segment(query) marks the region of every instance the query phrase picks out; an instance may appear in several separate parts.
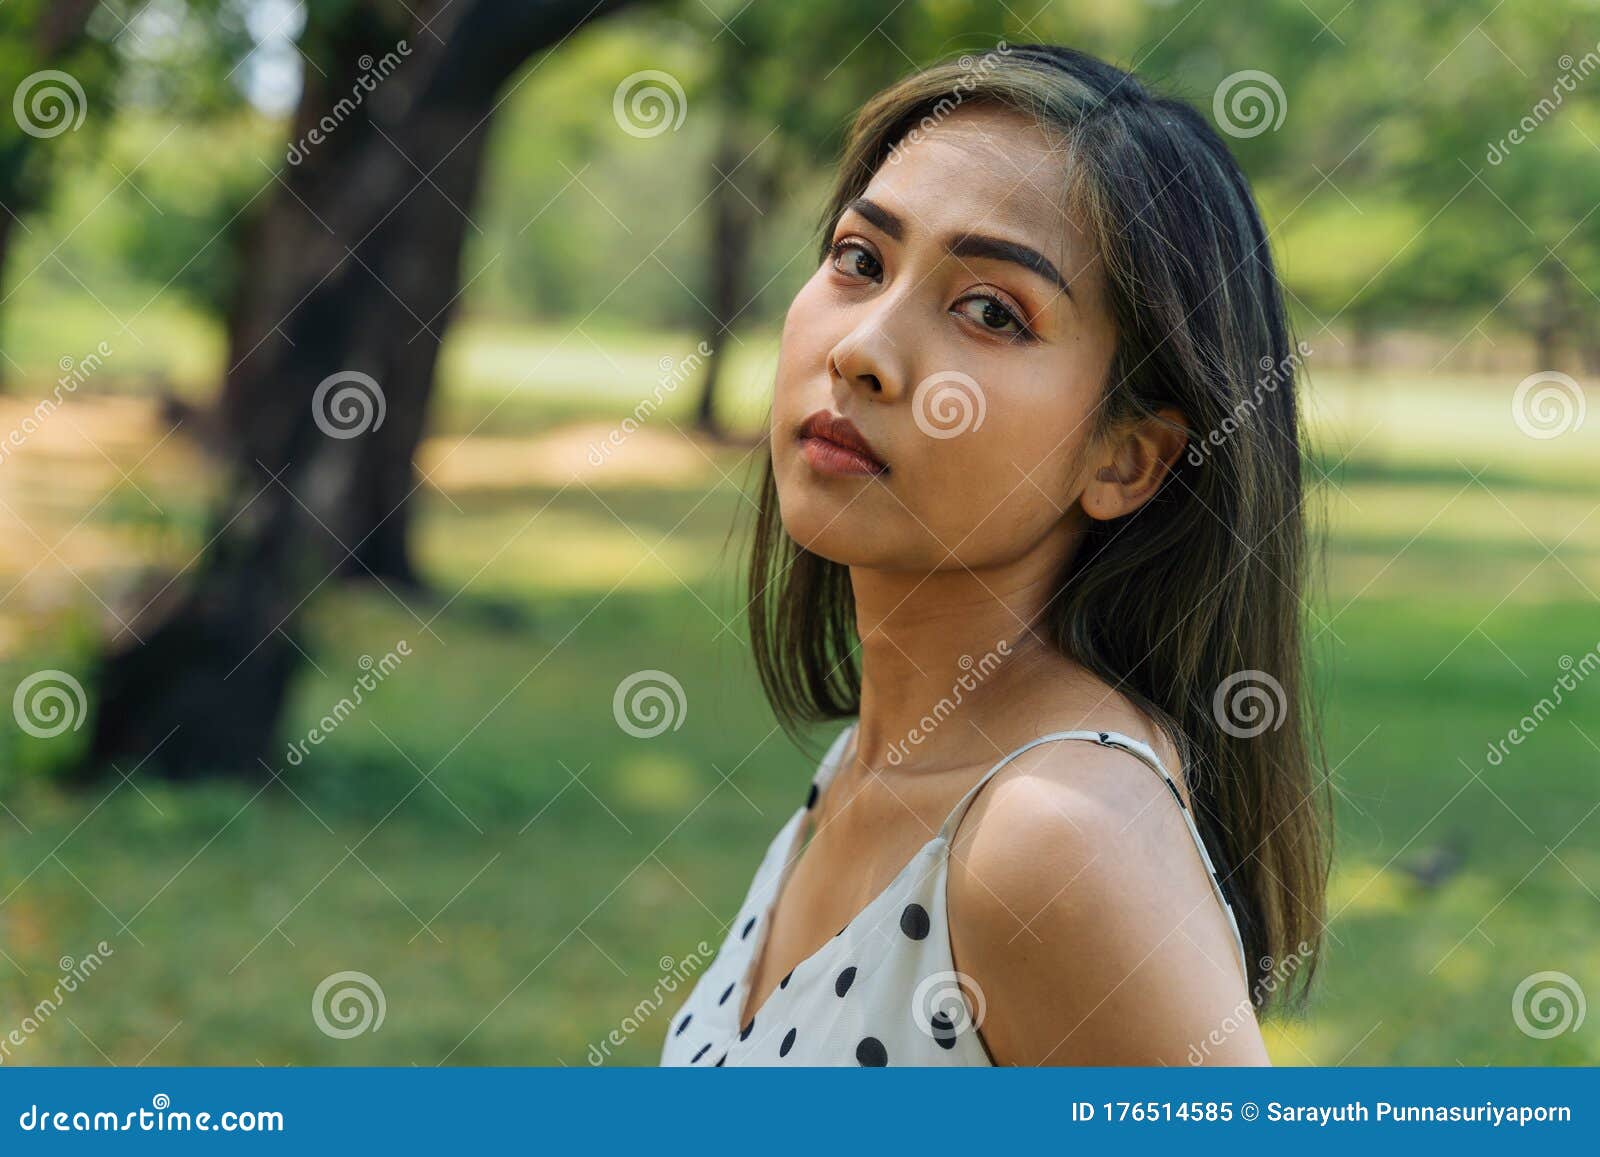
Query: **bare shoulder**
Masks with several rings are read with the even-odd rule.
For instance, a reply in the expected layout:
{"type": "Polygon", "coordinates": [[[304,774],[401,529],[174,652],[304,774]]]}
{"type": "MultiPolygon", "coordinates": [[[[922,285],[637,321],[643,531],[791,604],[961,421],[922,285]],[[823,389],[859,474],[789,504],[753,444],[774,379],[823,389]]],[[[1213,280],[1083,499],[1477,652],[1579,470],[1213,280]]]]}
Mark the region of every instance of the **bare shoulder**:
{"type": "Polygon", "coordinates": [[[1186,1064],[1199,1055],[1210,1063],[1263,1064],[1266,1058],[1239,970],[1232,934],[1174,795],[1159,774],[1127,751],[1077,740],[1039,745],[1003,768],[978,795],[952,840],[948,901],[953,958],[981,1000],[979,1031],[996,1062],[1010,1064],[1186,1064]],[[1210,1043],[1220,1026],[1231,1026],[1222,1044],[1210,1043]]]}

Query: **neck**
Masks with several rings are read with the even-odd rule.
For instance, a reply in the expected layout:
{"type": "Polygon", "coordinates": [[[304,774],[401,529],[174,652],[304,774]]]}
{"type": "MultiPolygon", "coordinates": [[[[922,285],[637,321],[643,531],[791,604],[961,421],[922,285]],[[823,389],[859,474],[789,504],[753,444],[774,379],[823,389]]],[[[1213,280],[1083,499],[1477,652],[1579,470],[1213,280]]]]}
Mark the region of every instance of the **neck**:
{"type": "Polygon", "coordinates": [[[878,571],[852,566],[851,575],[862,660],[861,708],[856,753],[865,766],[876,769],[906,765],[937,768],[982,761],[1011,738],[1007,724],[1026,700],[1021,690],[1046,671],[1058,679],[1066,662],[1032,627],[1052,595],[1059,555],[1055,560],[1022,561],[1004,569],[978,572],[962,569],[926,573],[878,571]]]}

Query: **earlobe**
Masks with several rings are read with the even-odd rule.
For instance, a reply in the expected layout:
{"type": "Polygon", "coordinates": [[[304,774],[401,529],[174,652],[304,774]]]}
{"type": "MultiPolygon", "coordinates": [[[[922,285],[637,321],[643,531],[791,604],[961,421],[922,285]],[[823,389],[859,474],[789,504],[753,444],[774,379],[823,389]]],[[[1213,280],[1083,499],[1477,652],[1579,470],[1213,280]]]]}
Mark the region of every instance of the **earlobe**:
{"type": "Polygon", "coordinates": [[[1103,466],[1095,472],[1094,479],[1084,490],[1080,499],[1080,506],[1087,516],[1097,521],[1109,521],[1123,513],[1121,500],[1121,484],[1115,468],[1111,466],[1103,466]]]}
{"type": "Polygon", "coordinates": [[[1087,516],[1097,521],[1108,521],[1124,513],[1122,501],[1126,484],[1114,462],[1096,468],[1080,497],[1080,506],[1087,516]]]}

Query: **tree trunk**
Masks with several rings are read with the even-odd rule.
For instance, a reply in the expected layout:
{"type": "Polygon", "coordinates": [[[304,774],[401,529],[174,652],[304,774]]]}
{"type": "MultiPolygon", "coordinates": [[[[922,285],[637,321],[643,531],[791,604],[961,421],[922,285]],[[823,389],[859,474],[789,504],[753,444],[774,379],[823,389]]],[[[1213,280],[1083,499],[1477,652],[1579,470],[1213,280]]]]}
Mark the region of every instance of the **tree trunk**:
{"type": "Polygon", "coordinates": [[[1351,349],[1350,356],[1351,368],[1362,375],[1370,374],[1376,363],[1377,331],[1373,318],[1357,312],[1351,319],[1351,349]]]}
{"type": "Polygon", "coordinates": [[[711,164],[709,203],[711,226],[707,242],[708,305],[711,313],[704,342],[713,352],[708,356],[696,411],[696,428],[713,435],[721,433],[714,403],[729,331],[750,305],[749,276],[756,229],[773,196],[775,184],[772,166],[763,158],[750,155],[750,148],[730,126],[721,136],[711,164]]]}
{"type": "Polygon", "coordinates": [[[1541,279],[1544,286],[1544,300],[1532,328],[1537,362],[1535,369],[1544,370],[1558,369],[1562,351],[1575,319],[1566,270],[1558,262],[1552,262],[1544,268],[1541,279]]]}
{"type": "Polygon", "coordinates": [[[392,585],[415,581],[407,538],[414,454],[423,430],[440,341],[460,285],[460,259],[498,92],[530,54],[559,43],[588,20],[623,7],[629,0],[462,0],[413,7],[431,30],[394,24],[395,6],[373,0],[340,11],[338,28],[306,30],[333,47],[328,81],[313,76],[295,120],[290,158],[245,243],[248,264],[229,318],[232,351],[219,408],[234,485],[192,582],[131,625],[142,639],[113,652],[102,667],[88,774],[115,760],[143,761],[177,779],[229,772],[261,772],[299,655],[294,637],[302,608],[325,583],[342,575],[363,575],[392,585]],[[357,81],[384,72],[369,89],[357,81]],[[332,122],[319,141],[310,130],[332,122]]]}

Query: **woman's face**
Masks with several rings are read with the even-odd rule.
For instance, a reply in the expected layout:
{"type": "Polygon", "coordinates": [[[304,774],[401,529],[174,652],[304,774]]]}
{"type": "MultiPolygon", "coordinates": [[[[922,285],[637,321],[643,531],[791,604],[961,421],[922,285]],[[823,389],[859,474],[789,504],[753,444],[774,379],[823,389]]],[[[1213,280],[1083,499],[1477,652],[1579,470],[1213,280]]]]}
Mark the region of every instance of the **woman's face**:
{"type": "Polygon", "coordinates": [[[1075,531],[1074,503],[1082,489],[1082,455],[1115,348],[1115,333],[1103,297],[1102,274],[1089,239],[1062,207],[1068,163],[1065,147],[1019,113],[974,106],[903,143],[836,223],[833,252],[796,296],[785,318],[770,438],[784,528],[804,547],[835,562],[878,569],[925,571],[1003,566],[1057,539],[1065,549],[1075,531]]]}

